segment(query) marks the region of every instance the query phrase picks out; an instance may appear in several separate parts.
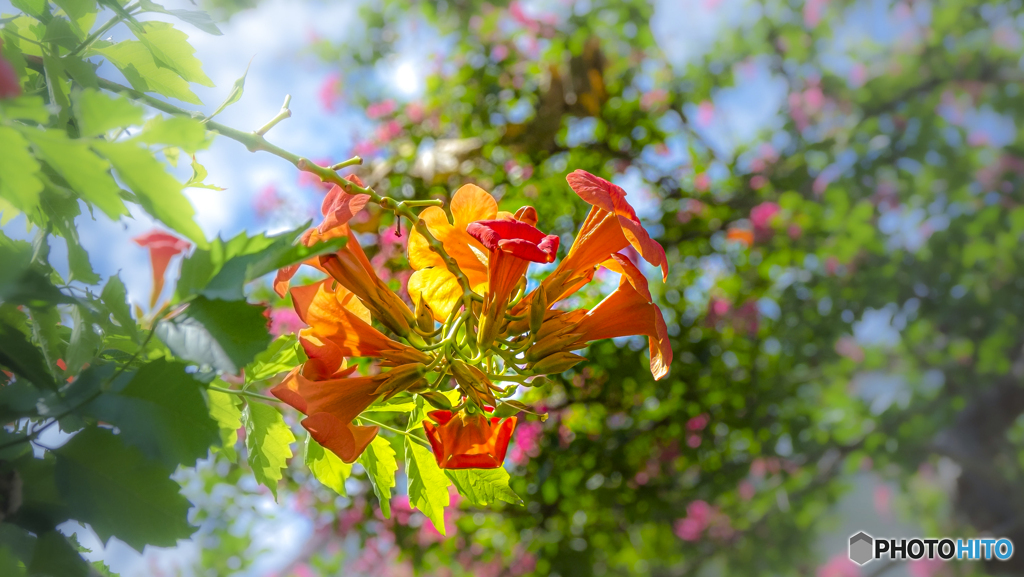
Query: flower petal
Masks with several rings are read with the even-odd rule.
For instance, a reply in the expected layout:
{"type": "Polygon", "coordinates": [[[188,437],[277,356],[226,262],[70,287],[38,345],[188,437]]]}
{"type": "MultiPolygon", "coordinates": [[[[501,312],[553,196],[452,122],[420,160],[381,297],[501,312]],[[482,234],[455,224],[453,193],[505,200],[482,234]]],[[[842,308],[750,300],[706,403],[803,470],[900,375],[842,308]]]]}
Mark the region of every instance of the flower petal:
{"type": "Polygon", "coordinates": [[[346,463],[354,463],[376,435],[380,427],[359,426],[344,422],[327,413],[316,413],[303,420],[301,424],[319,444],[332,451],[346,463]]]}
{"type": "Polygon", "coordinates": [[[497,216],[498,208],[497,201],[488,192],[473,184],[466,184],[459,188],[451,199],[450,208],[455,221],[456,228],[463,229],[471,222],[482,220],[493,219],[497,216]]]}
{"type": "Polygon", "coordinates": [[[408,283],[408,291],[411,299],[415,302],[421,299],[430,307],[436,321],[443,322],[447,319],[451,312],[461,301],[463,293],[456,277],[443,266],[437,266],[416,271],[410,277],[408,283]]]}

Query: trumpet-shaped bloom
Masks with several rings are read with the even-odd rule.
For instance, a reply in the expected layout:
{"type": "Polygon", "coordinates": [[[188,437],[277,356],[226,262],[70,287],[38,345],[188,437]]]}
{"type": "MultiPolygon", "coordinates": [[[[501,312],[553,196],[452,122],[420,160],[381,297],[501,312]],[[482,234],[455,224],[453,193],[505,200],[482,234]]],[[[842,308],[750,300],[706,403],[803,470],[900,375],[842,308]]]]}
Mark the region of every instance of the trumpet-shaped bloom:
{"type": "MultiPolygon", "coordinates": [[[[599,303],[596,307],[580,317],[571,313],[555,314],[545,322],[536,342],[527,354],[527,358],[537,363],[553,355],[581,348],[594,341],[625,336],[646,335],[649,339],[650,365],[652,374],[657,380],[668,374],[673,354],[668,336],[667,327],[660,309],[652,301],[646,279],[631,261],[621,255],[615,255],[604,265],[621,273],[619,287],[599,303]],[[569,324],[566,319],[576,321],[569,324]]],[[[565,361],[570,358],[558,358],[565,361]]]]}
{"type": "Polygon", "coordinates": [[[378,432],[378,427],[368,427],[351,424],[353,420],[380,396],[376,391],[388,377],[388,373],[365,377],[346,377],[316,381],[305,377],[297,368],[278,385],[270,391],[274,396],[308,416],[301,423],[316,441],[336,454],[346,463],[353,463],[378,432]]]}
{"type": "Polygon", "coordinates": [[[415,317],[404,301],[380,280],[356,239],[346,224],[333,230],[344,230],[348,237],[346,245],[333,254],[319,256],[319,267],[350,292],[355,294],[380,322],[398,334],[404,336],[409,334],[411,325],[415,323],[415,317]]]}
{"type": "MultiPolygon", "coordinates": [[[[524,276],[530,262],[553,263],[559,242],[559,236],[545,235],[529,223],[513,219],[484,220],[471,223],[466,231],[489,251],[488,266],[488,287],[484,297],[484,309],[478,334],[478,341],[482,347],[488,347],[498,333],[514,289],[524,276]]],[[[530,206],[528,210],[519,211],[536,223],[536,213],[530,206]]]]}
{"type": "Polygon", "coordinates": [[[504,419],[489,417],[480,412],[469,414],[463,410],[454,414],[450,411],[441,410],[428,413],[429,420],[422,422],[439,468],[445,469],[460,469],[475,468],[492,469],[502,466],[517,420],[515,416],[504,419]]]}
{"type": "MultiPolygon", "coordinates": [[[[301,240],[307,246],[311,246],[319,242],[330,239],[349,236],[350,232],[347,226],[348,221],[361,211],[370,199],[369,195],[362,194],[354,195],[348,194],[340,186],[334,185],[325,197],[321,207],[321,211],[324,218],[320,225],[306,231],[303,235],[301,240]]],[[[290,280],[296,273],[301,265],[292,265],[278,270],[273,284],[275,291],[279,296],[284,297],[288,290],[290,280]]],[[[320,261],[316,256],[301,263],[328,273],[320,265],[320,261]]],[[[356,175],[348,175],[346,179],[361,187],[365,185],[356,175]]]]}
{"type": "Polygon", "coordinates": [[[137,244],[149,250],[153,275],[153,286],[151,296],[150,307],[154,307],[163,289],[167,267],[171,258],[187,250],[192,246],[189,242],[159,230],[154,230],[146,234],[131,239],[137,244]]]}
{"type": "Polygon", "coordinates": [[[310,327],[300,331],[300,337],[316,338],[322,341],[328,341],[337,348],[337,354],[345,357],[356,356],[381,358],[393,364],[430,362],[430,357],[414,348],[394,341],[371,326],[369,312],[351,291],[329,279],[314,284],[292,288],[291,293],[296,312],[301,320],[310,327]]]}
{"type": "Polygon", "coordinates": [[[548,278],[551,282],[546,286],[549,303],[553,303],[571,294],[590,281],[597,266],[626,247],[631,245],[649,264],[662,267],[663,277],[667,278],[667,262],[664,250],[659,243],[653,240],[644,228],[632,207],[626,199],[626,192],[615,184],[582,170],[577,170],[567,176],[567,180],[574,192],[593,206],[566,257],[548,278]]]}
{"type": "MultiPolygon", "coordinates": [[[[487,260],[485,247],[467,232],[468,225],[473,222],[498,218],[499,214],[496,200],[488,193],[476,185],[468,184],[463,186],[453,195],[450,206],[454,224],[450,223],[444,210],[438,207],[425,208],[419,215],[431,233],[435,237],[469,280],[470,287],[477,292],[483,292],[487,282],[487,260]]],[[[410,265],[415,271],[408,281],[409,295],[415,303],[421,297],[432,311],[436,320],[443,322],[462,297],[462,290],[454,274],[450,272],[440,255],[431,249],[425,237],[414,229],[409,236],[408,252],[410,265]]]]}

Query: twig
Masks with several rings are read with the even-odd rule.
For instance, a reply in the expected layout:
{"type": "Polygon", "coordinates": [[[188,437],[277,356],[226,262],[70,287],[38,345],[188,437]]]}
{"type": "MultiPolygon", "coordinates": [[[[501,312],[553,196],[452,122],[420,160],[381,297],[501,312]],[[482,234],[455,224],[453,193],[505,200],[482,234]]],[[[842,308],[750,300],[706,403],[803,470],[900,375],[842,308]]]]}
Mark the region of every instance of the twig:
{"type": "Polygon", "coordinates": [[[283,402],[275,397],[260,394],[244,390],[232,389],[220,387],[212,385],[206,386],[210,390],[241,396],[244,396],[265,401],[278,403],[283,402]]]}

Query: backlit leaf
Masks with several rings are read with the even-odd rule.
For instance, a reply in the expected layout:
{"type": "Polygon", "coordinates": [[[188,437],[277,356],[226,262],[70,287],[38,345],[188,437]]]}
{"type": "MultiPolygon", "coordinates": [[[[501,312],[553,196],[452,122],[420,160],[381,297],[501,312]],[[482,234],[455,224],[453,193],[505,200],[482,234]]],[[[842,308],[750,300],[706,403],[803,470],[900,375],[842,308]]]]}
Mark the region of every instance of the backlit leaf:
{"type": "Polygon", "coordinates": [[[475,505],[486,506],[499,500],[516,505],[523,505],[522,501],[509,486],[509,474],[503,467],[492,469],[453,469],[444,471],[448,478],[454,483],[460,494],[475,505]]]}
{"type": "Polygon", "coordinates": [[[110,130],[140,124],[143,117],[143,109],[123,96],[110,95],[93,89],[84,89],[74,95],[75,114],[79,124],[79,129],[82,137],[96,136],[104,134],[110,130]]]}
{"type": "Polygon", "coordinates": [[[193,300],[184,314],[172,320],[159,322],[156,335],[180,358],[230,374],[236,374],[270,344],[271,338],[266,326],[267,320],[263,313],[263,307],[240,301],[211,300],[201,297],[193,300]]]}
{"type": "Polygon", "coordinates": [[[60,174],[83,199],[97,207],[114,220],[128,212],[119,194],[119,188],[109,173],[110,164],[91,151],[86,141],[69,139],[64,132],[53,130],[42,131],[34,130],[25,130],[25,135],[29,138],[41,157],[60,174]]]}
{"type": "Polygon", "coordinates": [[[351,474],[352,465],[344,463],[339,457],[329,450],[327,450],[314,440],[311,435],[307,435],[305,444],[304,461],[316,479],[342,496],[347,495],[345,488],[345,481],[351,474]]]}
{"type": "Polygon", "coordinates": [[[179,492],[179,485],[169,478],[164,467],[145,458],[138,449],[126,445],[108,429],[87,428],[55,452],[57,459],[55,473],[58,487],[69,508],[72,518],[88,524],[104,542],[114,535],[140,552],[146,544],[167,547],[175,545],[178,539],[188,538],[195,530],[186,519],[191,504],[179,492]]]}
{"type": "Polygon", "coordinates": [[[445,536],[446,532],[444,520],[444,508],[449,505],[449,494],[447,488],[449,484],[449,480],[437,465],[432,452],[421,444],[413,441],[407,435],[405,442],[406,472],[408,476],[408,491],[411,506],[421,511],[433,524],[437,531],[445,536]]]}
{"type": "Polygon", "coordinates": [[[282,471],[287,465],[287,460],[293,456],[290,445],[296,439],[280,413],[275,407],[252,401],[243,412],[243,421],[246,433],[246,447],[248,451],[248,460],[257,481],[269,488],[276,498],[278,481],[282,478],[282,471]]]}
{"type": "Polygon", "coordinates": [[[202,70],[202,64],[194,55],[195,50],[188,42],[188,35],[181,31],[174,28],[172,24],[165,22],[148,21],[129,26],[138,39],[149,49],[153,56],[159,64],[173,70],[186,81],[212,87],[213,83],[202,70]]]}
{"type": "Polygon", "coordinates": [[[0,126],[0,142],[4,142],[4,153],[0,155],[0,196],[7,200],[16,208],[22,212],[34,212],[39,202],[39,196],[43,189],[43,184],[38,175],[40,166],[28,148],[28,143],[20,133],[14,129],[6,126],[0,126]]]}
{"type": "Polygon", "coordinates": [[[390,443],[378,434],[360,456],[358,460],[365,470],[375,493],[379,500],[381,510],[385,518],[390,518],[390,499],[396,483],[395,476],[398,469],[396,454],[390,443]]]}
{"type": "Polygon", "coordinates": [[[193,104],[202,105],[201,101],[190,89],[187,81],[170,69],[158,65],[149,49],[142,42],[125,40],[108,46],[95,47],[86,55],[94,53],[104,56],[122,72],[133,88],[142,92],[153,92],[193,104]]]}

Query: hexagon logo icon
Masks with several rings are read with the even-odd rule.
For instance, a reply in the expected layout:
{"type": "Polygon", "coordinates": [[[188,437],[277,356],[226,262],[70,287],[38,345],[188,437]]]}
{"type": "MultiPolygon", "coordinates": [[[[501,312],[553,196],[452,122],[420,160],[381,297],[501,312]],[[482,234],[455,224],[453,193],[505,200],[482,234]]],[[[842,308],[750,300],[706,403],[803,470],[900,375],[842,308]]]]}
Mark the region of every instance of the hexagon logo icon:
{"type": "Polygon", "coordinates": [[[874,558],[873,551],[873,538],[869,535],[863,532],[860,532],[850,537],[849,546],[849,558],[859,565],[863,565],[870,561],[874,558]]]}

